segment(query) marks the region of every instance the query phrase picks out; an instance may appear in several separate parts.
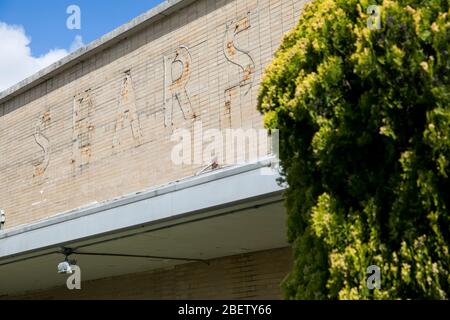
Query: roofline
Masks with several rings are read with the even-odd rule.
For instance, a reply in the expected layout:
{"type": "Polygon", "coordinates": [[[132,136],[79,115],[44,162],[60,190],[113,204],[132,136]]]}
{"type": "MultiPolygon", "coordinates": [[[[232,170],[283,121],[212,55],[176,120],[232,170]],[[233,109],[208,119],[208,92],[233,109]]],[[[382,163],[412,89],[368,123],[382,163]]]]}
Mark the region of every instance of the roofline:
{"type": "Polygon", "coordinates": [[[167,0],[141,15],[101,37],[73,52],[67,56],[36,73],[6,90],[0,92],[0,104],[2,104],[57,75],[99,52],[110,47],[138,31],[143,29],[148,26],[197,0],[167,0]]]}

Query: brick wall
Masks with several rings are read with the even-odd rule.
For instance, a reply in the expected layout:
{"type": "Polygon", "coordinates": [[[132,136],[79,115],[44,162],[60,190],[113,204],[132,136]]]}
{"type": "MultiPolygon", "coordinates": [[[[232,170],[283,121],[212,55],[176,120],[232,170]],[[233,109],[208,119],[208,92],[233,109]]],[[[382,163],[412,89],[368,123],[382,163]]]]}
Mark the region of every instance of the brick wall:
{"type": "Polygon", "coordinates": [[[99,202],[193,175],[205,164],[177,165],[171,161],[171,152],[175,143],[169,139],[178,127],[192,130],[195,121],[202,121],[203,129],[250,128],[262,128],[262,118],[255,108],[258,86],[265,67],[270,61],[284,34],[296,24],[304,0],[199,0],[121,41],[0,105],[0,208],[5,209],[7,214],[6,228],[25,224],[94,202],[99,202]]]}
{"type": "Polygon", "coordinates": [[[192,263],[178,266],[171,269],[152,271],[148,272],[98,280],[82,282],[82,291],[70,291],[65,288],[56,288],[51,290],[35,293],[13,298],[24,299],[156,299],[189,299],[193,300],[204,299],[241,299],[245,300],[258,299],[283,299],[280,284],[291,268],[292,261],[290,248],[284,248],[211,260],[210,266],[200,263],[192,263]]]}

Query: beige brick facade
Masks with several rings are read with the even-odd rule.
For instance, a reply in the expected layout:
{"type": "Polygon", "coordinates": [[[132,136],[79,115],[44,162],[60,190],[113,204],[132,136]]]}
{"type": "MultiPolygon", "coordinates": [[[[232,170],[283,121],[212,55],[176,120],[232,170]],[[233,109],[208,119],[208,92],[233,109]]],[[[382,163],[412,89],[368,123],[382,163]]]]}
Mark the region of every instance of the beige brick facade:
{"type": "MultiPolygon", "coordinates": [[[[265,67],[272,58],[284,34],[294,26],[299,16],[303,0],[199,0],[137,32],[121,41],[0,105],[0,206],[7,214],[6,228],[25,224],[92,203],[103,201],[192,175],[204,165],[176,166],[171,162],[171,152],[175,143],[169,139],[177,128],[191,129],[196,121],[201,121],[204,129],[249,128],[262,128],[262,119],[255,107],[258,88],[265,67]]],[[[214,297],[213,287],[204,289],[205,296],[214,297]]],[[[192,297],[202,296],[203,289],[190,293],[192,297]]],[[[240,294],[230,288],[229,297],[236,297],[240,294]]],[[[130,297],[140,295],[130,291],[130,297]]],[[[176,294],[168,291],[167,296],[176,294]]]]}
{"type": "Polygon", "coordinates": [[[281,283],[291,266],[292,262],[290,248],[284,248],[229,257],[212,260],[209,266],[199,263],[194,263],[182,265],[173,268],[123,276],[83,282],[81,290],[70,291],[63,287],[11,298],[26,299],[158,299],[209,299],[242,299],[246,300],[257,299],[282,299],[281,283]]]}

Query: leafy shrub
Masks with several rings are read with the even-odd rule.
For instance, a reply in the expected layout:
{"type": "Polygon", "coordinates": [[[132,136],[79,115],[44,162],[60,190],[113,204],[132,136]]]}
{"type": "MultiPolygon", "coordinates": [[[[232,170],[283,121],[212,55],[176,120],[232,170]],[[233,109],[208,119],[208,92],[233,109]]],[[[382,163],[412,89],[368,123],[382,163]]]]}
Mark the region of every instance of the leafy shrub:
{"type": "Polygon", "coordinates": [[[448,299],[450,292],[450,264],[449,251],[450,229],[450,23],[449,0],[318,0],[306,4],[296,28],[287,34],[272,64],[268,67],[260,90],[258,107],[265,115],[266,127],[280,129],[280,156],[285,178],[290,187],[286,194],[289,234],[294,250],[294,268],[283,284],[287,299],[448,299]],[[381,289],[369,290],[366,285],[366,270],[371,264],[381,267],[381,289]],[[367,8],[378,2],[381,15],[381,29],[369,28],[367,8]]]}

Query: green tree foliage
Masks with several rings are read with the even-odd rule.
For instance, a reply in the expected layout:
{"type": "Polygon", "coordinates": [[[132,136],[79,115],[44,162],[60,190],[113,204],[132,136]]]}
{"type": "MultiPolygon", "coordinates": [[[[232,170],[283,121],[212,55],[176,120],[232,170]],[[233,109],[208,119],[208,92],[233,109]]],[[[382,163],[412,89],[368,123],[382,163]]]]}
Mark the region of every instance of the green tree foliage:
{"type": "Polygon", "coordinates": [[[449,251],[450,229],[450,44],[449,0],[317,0],[306,5],[296,28],[287,34],[274,60],[267,70],[259,94],[259,110],[264,113],[266,127],[280,129],[280,156],[285,178],[290,187],[286,194],[289,236],[294,248],[294,268],[283,284],[288,299],[448,299],[450,294],[450,264],[449,251]],[[368,290],[366,268],[374,264],[381,268],[381,289],[368,290]],[[369,6],[378,3],[381,15],[381,29],[374,30],[368,26],[369,6]]]}

